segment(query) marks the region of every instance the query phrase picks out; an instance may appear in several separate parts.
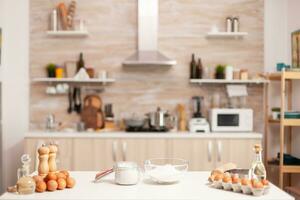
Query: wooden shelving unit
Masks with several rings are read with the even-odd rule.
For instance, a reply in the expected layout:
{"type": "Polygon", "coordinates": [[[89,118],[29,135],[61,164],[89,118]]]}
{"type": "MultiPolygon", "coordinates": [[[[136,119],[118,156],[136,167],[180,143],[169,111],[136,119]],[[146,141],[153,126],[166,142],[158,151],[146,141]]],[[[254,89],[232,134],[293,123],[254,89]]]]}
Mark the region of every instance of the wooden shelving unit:
{"type": "MultiPolygon", "coordinates": [[[[286,144],[286,153],[291,154],[292,127],[300,126],[300,119],[285,119],[284,114],[286,110],[292,110],[292,80],[300,80],[300,72],[288,72],[284,71],[279,73],[273,73],[268,75],[268,79],[272,82],[273,81],[280,81],[281,85],[281,110],[280,119],[276,120],[270,119],[268,113],[270,109],[267,102],[266,107],[266,113],[265,120],[266,124],[265,129],[265,157],[266,165],[272,166],[274,164],[268,164],[268,153],[269,127],[270,124],[276,124],[280,125],[280,158],[278,168],[279,166],[279,187],[283,189],[284,174],[289,174],[288,181],[291,186],[291,179],[290,175],[293,173],[300,173],[300,166],[284,165],[284,161],[283,158],[285,146],[286,144]],[[285,135],[289,136],[288,137],[287,141],[285,141],[285,135]]],[[[265,94],[268,102],[269,96],[268,94],[269,86],[268,86],[265,94]]]]}

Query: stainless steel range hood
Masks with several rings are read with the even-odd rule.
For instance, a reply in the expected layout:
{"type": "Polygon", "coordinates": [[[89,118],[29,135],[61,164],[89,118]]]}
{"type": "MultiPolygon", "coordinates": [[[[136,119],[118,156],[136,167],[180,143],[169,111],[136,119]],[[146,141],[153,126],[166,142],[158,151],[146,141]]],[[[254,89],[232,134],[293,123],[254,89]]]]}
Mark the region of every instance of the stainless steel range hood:
{"type": "Polygon", "coordinates": [[[123,63],[124,66],[141,66],[145,65],[160,66],[171,66],[176,64],[176,60],[170,59],[162,53],[158,51],[158,0],[138,0],[138,51],[126,59],[123,63]]]}

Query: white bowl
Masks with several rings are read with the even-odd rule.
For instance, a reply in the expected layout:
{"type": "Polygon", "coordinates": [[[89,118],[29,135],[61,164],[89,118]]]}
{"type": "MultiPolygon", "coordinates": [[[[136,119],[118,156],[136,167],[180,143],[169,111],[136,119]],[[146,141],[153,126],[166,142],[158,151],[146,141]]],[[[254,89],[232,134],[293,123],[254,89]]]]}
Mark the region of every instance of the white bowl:
{"type": "Polygon", "coordinates": [[[183,178],[188,169],[188,163],[187,161],[183,159],[169,158],[157,158],[159,159],[154,159],[146,160],[144,163],[145,174],[148,178],[154,182],[162,184],[170,184],[178,182],[183,178]]]}

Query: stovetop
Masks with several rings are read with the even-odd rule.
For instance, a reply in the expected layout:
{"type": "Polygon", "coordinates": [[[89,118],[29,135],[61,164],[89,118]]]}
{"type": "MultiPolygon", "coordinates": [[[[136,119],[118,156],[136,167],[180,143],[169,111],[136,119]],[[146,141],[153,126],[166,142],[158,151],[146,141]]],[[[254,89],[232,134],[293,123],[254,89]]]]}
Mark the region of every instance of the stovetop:
{"type": "Polygon", "coordinates": [[[127,129],[126,127],[126,132],[156,132],[160,133],[159,132],[163,133],[164,132],[168,132],[168,129],[166,128],[157,129],[153,128],[135,127],[128,127],[127,129]]]}

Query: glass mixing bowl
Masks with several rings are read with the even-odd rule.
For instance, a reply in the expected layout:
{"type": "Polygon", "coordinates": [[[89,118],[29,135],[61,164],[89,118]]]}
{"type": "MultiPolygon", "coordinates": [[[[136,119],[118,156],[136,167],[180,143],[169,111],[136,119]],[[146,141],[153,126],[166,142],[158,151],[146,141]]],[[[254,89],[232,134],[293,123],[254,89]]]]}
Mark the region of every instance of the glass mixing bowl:
{"type": "Polygon", "coordinates": [[[188,161],[184,160],[185,159],[171,158],[156,158],[158,159],[154,159],[146,160],[144,163],[145,174],[147,178],[154,182],[162,184],[169,184],[179,182],[184,176],[188,169],[188,161]]]}

